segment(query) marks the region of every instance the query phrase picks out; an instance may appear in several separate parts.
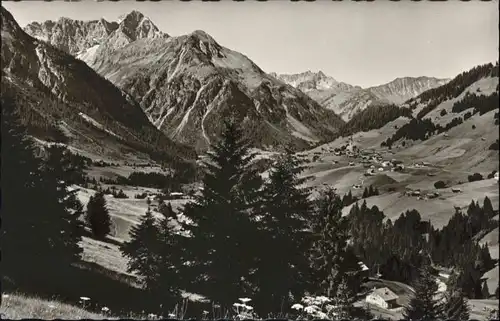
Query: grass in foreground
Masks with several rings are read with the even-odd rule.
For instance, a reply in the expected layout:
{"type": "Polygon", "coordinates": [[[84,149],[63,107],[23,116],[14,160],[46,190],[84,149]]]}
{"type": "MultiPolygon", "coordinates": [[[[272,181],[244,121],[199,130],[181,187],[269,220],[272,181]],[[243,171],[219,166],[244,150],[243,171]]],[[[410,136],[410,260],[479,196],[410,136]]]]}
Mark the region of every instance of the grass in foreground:
{"type": "Polygon", "coordinates": [[[7,319],[74,319],[118,319],[102,314],[98,314],[90,312],[78,307],[58,302],[35,297],[29,297],[22,294],[12,293],[7,294],[2,294],[2,298],[0,308],[1,317],[7,319]]]}

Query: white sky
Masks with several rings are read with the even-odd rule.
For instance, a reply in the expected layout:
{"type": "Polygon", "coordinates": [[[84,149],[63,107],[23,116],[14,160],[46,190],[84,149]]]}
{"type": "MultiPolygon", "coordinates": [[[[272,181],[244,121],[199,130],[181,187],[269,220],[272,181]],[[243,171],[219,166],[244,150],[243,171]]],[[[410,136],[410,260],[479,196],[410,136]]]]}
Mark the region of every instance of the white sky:
{"type": "Polygon", "coordinates": [[[181,1],[141,2],[132,1],[102,2],[88,0],[79,2],[41,1],[3,2],[2,6],[9,10],[22,27],[32,21],[56,20],[61,16],[83,20],[103,18],[111,21],[135,9],[149,17],[161,30],[173,36],[177,36],[201,29],[213,36],[221,45],[245,54],[266,72],[291,73],[320,70],[340,81],[365,87],[385,83],[398,77],[411,76],[432,76],[442,78],[450,78],[477,65],[498,60],[498,29],[499,23],[498,0],[487,2],[461,2],[454,0],[443,2],[392,2],[379,0],[372,2],[335,1],[319,0],[315,2],[294,2],[283,0],[260,2],[253,0],[238,2],[223,0],[219,2],[181,1]]]}

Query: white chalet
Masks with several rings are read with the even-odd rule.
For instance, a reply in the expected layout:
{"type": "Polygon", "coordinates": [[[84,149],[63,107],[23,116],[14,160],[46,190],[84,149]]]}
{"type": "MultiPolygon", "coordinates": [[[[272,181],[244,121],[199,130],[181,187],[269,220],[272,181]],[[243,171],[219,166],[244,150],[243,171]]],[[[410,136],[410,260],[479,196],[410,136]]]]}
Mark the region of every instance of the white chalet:
{"type": "Polygon", "coordinates": [[[384,287],[382,288],[374,289],[366,298],[367,303],[376,305],[381,307],[385,309],[391,309],[396,307],[396,300],[398,299],[398,295],[397,295],[388,288],[384,287]]]}

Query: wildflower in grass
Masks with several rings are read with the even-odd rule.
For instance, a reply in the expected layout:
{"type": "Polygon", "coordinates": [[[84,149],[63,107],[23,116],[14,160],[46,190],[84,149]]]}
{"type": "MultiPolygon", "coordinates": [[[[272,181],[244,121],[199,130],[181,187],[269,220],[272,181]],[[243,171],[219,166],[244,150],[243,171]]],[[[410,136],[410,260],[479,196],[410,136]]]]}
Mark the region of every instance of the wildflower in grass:
{"type": "Polygon", "coordinates": [[[314,305],[313,305],[306,307],[304,310],[306,313],[311,314],[315,313],[317,311],[318,307],[314,305]]]}
{"type": "Polygon", "coordinates": [[[7,294],[2,294],[2,298],[9,298],[9,295],[7,294]]]}
{"type": "Polygon", "coordinates": [[[84,296],[80,297],[80,301],[82,302],[84,308],[86,305],[87,301],[90,301],[90,298],[88,297],[82,297],[84,296]]]}
{"type": "Polygon", "coordinates": [[[167,315],[171,318],[177,317],[176,316],[176,315],[172,313],[170,313],[167,315]]]}
{"type": "Polygon", "coordinates": [[[297,303],[293,305],[292,306],[291,308],[295,310],[298,310],[299,311],[304,309],[303,305],[297,303]]]}
{"type": "Polygon", "coordinates": [[[250,302],[252,300],[249,298],[239,298],[240,301],[244,303],[250,302]]]}
{"type": "Polygon", "coordinates": [[[315,298],[317,302],[319,302],[321,304],[327,303],[331,302],[331,299],[327,298],[329,297],[323,296],[319,296],[315,298]]]}
{"type": "Polygon", "coordinates": [[[106,313],[110,311],[111,310],[107,307],[102,307],[101,310],[103,313],[106,313]]]}
{"type": "Polygon", "coordinates": [[[51,309],[55,309],[57,307],[52,304],[50,304],[47,306],[51,309]]]}
{"type": "Polygon", "coordinates": [[[327,319],[327,314],[321,311],[316,311],[316,313],[314,315],[315,318],[320,319],[327,319]]]}

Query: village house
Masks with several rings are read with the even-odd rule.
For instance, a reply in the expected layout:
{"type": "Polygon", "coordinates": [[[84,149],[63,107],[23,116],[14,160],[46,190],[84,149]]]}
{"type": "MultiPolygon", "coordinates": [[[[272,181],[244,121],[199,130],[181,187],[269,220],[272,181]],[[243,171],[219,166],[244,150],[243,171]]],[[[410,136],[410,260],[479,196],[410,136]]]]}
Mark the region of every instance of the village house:
{"type": "Polygon", "coordinates": [[[388,288],[384,286],[383,288],[375,289],[365,298],[367,303],[376,305],[385,309],[391,309],[397,306],[396,300],[398,299],[398,295],[397,295],[388,288]]]}
{"type": "Polygon", "coordinates": [[[362,280],[364,280],[368,279],[369,275],[369,268],[361,261],[359,261],[358,264],[360,268],[359,276],[360,276],[362,280]]]}

